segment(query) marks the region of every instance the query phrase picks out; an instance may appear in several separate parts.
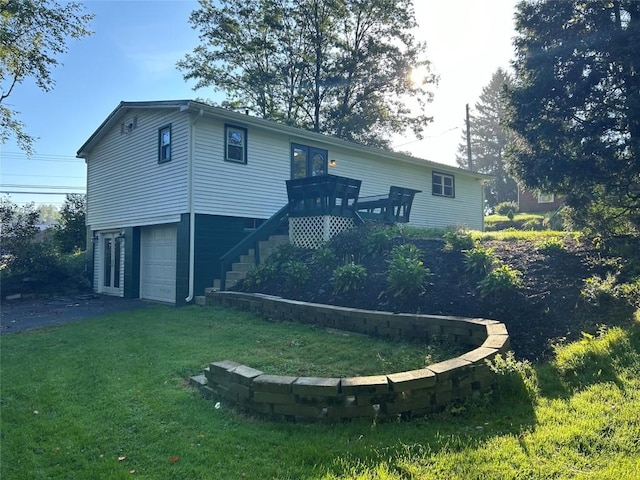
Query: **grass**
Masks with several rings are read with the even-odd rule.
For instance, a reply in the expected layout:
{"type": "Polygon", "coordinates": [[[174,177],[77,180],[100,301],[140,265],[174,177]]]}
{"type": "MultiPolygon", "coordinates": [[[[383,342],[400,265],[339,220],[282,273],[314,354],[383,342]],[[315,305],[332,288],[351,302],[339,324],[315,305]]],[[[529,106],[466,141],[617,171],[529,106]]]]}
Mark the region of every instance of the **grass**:
{"type": "Polygon", "coordinates": [[[338,425],[278,423],[247,416],[206,400],[185,383],[188,376],[200,372],[208,362],[229,358],[265,370],[337,372],[361,366],[362,372],[377,373],[412,362],[422,362],[432,351],[289,324],[274,324],[254,319],[248,314],[220,309],[154,307],[137,312],[109,316],[43,330],[1,337],[1,446],[0,477],[4,479],[228,479],[233,478],[266,479],[414,479],[591,478],[632,479],[640,467],[640,317],[629,331],[610,329],[575,346],[558,347],[557,363],[535,367],[539,392],[532,400],[513,381],[523,369],[515,360],[503,369],[512,382],[502,382],[497,395],[435,417],[403,423],[354,422],[338,425]],[[331,351],[328,345],[341,344],[331,351]]]}

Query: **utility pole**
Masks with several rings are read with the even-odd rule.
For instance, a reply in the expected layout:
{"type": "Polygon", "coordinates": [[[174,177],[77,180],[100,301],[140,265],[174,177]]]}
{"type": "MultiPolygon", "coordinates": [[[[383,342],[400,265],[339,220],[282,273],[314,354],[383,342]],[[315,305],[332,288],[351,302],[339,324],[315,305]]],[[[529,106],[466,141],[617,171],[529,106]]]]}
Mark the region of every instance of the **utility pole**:
{"type": "Polygon", "coordinates": [[[470,113],[469,104],[466,104],[466,127],[467,147],[468,169],[473,170],[472,158],[471,147],[470,120],[470,113]]]}

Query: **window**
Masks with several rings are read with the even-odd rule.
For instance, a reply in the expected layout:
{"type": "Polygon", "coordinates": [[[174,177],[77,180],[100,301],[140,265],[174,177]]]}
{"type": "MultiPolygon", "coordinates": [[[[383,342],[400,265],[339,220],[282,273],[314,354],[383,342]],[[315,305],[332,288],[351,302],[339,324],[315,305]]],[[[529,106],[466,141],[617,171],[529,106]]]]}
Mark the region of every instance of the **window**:
{"type": "Polygon", "coordinates": [[[545,193],[539,192],[538,195],[538,200],[537,198],[538,203],[553,203],[554,201],[554,194],[545,193]]]}
{"type": "Polygon", "coordinates": [[[327,150],[317,148],[298,144],[291,144],[291,178],[301,178],[327,174],[327,162],[328,154],[327,150]]]}
{"type": "Polygon", "coordinates": [[[225,125],[225,160],[231,162],[246,164],[247,162],[247,130],[243,128],[229,125],[225,125]]]}
{"type": "Polygon", "coordinates": [[[167,162],[171,160],[171,125],[168,125],[159,129],[159,150],[158,163],[163,163],[167,162]]]}
{"type": "Polygon", "coordinates": [[[449,197],[455,197],[455,184],[453,176],[435,172],[432,172],[432,193],[433,195],[449,197]]]}

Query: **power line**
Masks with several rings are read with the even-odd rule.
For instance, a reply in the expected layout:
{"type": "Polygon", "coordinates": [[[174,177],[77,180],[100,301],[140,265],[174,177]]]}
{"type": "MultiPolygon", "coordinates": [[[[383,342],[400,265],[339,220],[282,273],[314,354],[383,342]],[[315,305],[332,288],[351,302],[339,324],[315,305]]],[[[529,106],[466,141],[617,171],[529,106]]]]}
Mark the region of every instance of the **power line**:
{"type": "Polygon", "coordinates": [[[70,155],[44,154],[35,154],[31,156],[27,156],[26,154],[18,152],[2,152],[0,158],[10,160],[28,161],[45,162],[72,163],[84,163],[84,159],[80,159],[70,155]]]}
{"type": "Polygon", "coordinates": [[[38,192],[30,191],[16,191],[2,190],[1,189],[0,194],[18,194],[41,195],[56,195],[79,194],[83,194],[86,192],[44,192],[36,191],[38,192]]]}
{"type": "Polygon", "coordinates": [[[0,184],[0,188],[22,188],[37,189],[41,188],[52,189],[80,189],[84,190],[86,186],[69,186],[47,185],[37,185],[15,184],[0,184]]]}
{"type": "Polygon", "coordinates": [[[43,175],[23,174],[2,174],[3,177],[25,177],[48,178],[60,178],[79,179],[83,179],[87,177],[83,176],[79,176],[57,175],[43,175]]]}

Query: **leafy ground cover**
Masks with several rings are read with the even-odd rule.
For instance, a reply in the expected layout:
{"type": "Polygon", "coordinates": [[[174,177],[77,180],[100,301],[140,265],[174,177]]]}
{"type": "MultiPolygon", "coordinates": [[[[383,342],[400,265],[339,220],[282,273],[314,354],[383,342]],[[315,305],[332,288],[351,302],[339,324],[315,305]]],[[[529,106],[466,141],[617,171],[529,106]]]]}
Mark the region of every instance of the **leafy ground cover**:
{"type": "Polygon", "coordinates": [[[392,357],[387,344],[370,343],[358,351],[365,338],[349,337],[291,324],[271,324],[247,314],[222,309],[153,307],[136,312],[114,315],[48,329],[1,336],[1,449],[0,476],[4,479],[159,479],[302,479],[407,479],[600,478],[631,479],[640,468],[640,315],[628,329],[613,327],[558,349],[557,361],[536,367],[508,358],[496,367],[502,379],[496,392],[472,405],[453,408],[439,416],[399,423],[354,422],[340,425],[278,423],[247,416],[205,399],[186,383],[188,376],[199,372],[208,362],[229,357],[263,369],[287,367],[291,373],[312,368],[306,364],[332,364],[337,351],[328,351],[326,337],[355,353],[350,365],[374,363],[370,371],[391,368],[425,355],[424,350],[392,357]],[[362,357],[367,349],[375,355],[362,357]]]}

